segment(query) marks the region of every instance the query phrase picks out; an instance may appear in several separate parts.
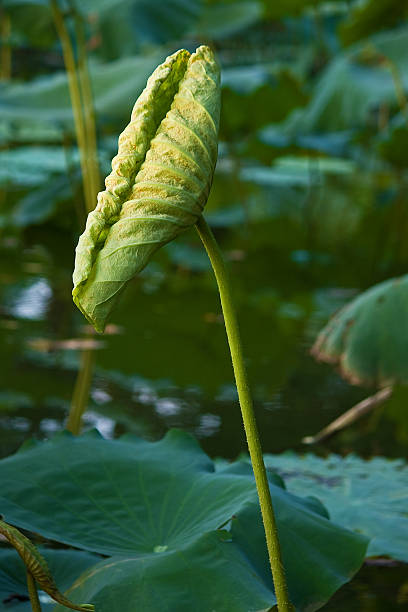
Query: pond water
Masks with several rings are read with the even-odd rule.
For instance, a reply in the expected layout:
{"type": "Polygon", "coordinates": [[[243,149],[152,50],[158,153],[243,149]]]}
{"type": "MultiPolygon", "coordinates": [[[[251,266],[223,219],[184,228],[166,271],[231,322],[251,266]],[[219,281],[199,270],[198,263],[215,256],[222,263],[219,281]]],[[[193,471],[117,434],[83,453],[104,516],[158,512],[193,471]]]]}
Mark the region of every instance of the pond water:
{"type": "MultiPolygon", "coordinates": [[[[27,229],[24,234],[2,236],[0,246],[1,265],[0,356],[2,379],[0,395],[0,452],[3,457],[16,450],[27,437],[45,438],[64,427],[78,370],[85,356],[93,361],[94,368],[85,427],[96,427],[108,438],[131,432],[157,440],[172,426],[192,432],[211,456],[233,459],[246,449],[215,281],[197,235],[193,230],[161,251],[140,277],[129,285],[104,337],[93,334],[71,300],[71,276],[78,229],[65,218],[27,229]]],[[[392,177],[383,177],[379,185],[371,174],[351,169],[345,173],[319,171],[318,163],[309,173],[297,170],[289,181],[287,164],[272,173],[253,166],[237,169],[226,155],[221,155],[207,216],[222,247],[230,269],[264,452],[278,453],[288,449],[306,451],[302,438],[318,431],[374,390],[350,386],[329,366],[316,363],[309,353],[316,335],[331,314],[360,291],[383,279],[404,272],[406,215],[401,213],[398,195],[400,187],[392,177]]],[[[402,388],[389,403],[312,450],[321,455],[355,452],[366,458],[376,455],[408,458],[408,413],[405,409],[406,392],[402,388]]],[[[327,605],[324,610],[386,611],[407,609],[407,568],[397,564],[381,566],[368,566],[327,605]]]]}

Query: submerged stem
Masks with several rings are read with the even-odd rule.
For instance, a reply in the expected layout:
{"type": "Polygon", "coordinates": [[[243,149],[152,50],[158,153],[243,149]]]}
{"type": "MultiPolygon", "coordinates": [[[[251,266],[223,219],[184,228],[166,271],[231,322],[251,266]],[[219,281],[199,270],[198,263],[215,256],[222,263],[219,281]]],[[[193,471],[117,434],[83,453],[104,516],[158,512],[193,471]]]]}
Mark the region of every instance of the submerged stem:
{"type": "Polygon", "coordinates": [[[37,586],[34,578],[29,570],[27,570],[26,575],[27,585],[30,601],[32,612],[41,612],[41,607],[38,595],[37,586]]]}
{"type": "Polygon", "coordinates": [[[365,415],[376,407],[390,398],[394,389],[390,386],[382,389],[373,395],[366,398],[355,405],[313,436],[307,436],[302,439],[303,444],[315,444],[323,440],[353,423],[361,417],[365,415]]]}
{"type": "Polygon", "coordinates": [[[11,45],[10,41],[11,27],[11,19],[9,14],[2,8],[0,8],[0,35],[1,39],[0,50],[0,80],[7,80],[11,78],[11,45]]]}
{"type": "Polygon", "coordinates": [[[265,531],[267,546],[279,612],[291,612],[295,609],[290,602],[284,569],[282,561],[276,523],[265,466],[263,460],[262,452],[257,425],[244,362],[242,347],[238,325],[232,298],[230,284],[223,256],[212,232],[202,215],[196,224],[196,228],[210,259],[218,286],[228,340],[247,442],[255,478],[265,531]]]}
{"type": "Polygon", "coordinates": [[[68,419],[66,429],[75,435],[78,435],[81,431],[81,424],[82,418],[87,406],[92,378],[93,369],[94,353],[95,352],[91,349],[82,350],[80,368],[77,377],[75,385],[68,419]]]}

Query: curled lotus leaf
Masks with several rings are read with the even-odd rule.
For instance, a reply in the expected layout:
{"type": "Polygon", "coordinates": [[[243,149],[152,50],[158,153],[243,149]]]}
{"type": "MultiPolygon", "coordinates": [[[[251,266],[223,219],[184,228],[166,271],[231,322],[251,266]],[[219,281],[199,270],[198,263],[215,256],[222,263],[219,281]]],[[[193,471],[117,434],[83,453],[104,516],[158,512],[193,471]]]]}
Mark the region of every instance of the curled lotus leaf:
{"type": "Polygon", "coordinates": [[[388,280],[377,285],[364,292],[341,309],[331,319],[319,334],[311,352],[317,360],[337,365],[342,375],[353,384],[372,385],[379,387],[408,382],[408,317],[408,275],[388,280]]]}
{"type": "Polygon", "coordinates": [[[156,250],[196,223],[207,201],[217,157],[217,145],[220,103],[220,72],[212,52],[207,46],[200,46],[193,55],[182,49],[167,58],[151,75],[143,92],[135,103],[129,124],[119,138],[118,154],[112,159],[112,171],[105,181],[106,189],[98,194],[98,202],[94,211],[89,214],[85,230],[80,238],[76,251],[73,298],[77,306],[98,331],[102,332],[109,314],[125,284],[144,268],[156,250]]]}
{"type": "Polygon", "coordinates": [[[70,601],[59,591],[46,561],[31,541],[17,529],[0,519],[0,532],[16,550],[25,564],[27,571],[34,579],[38,583],[39,587],[49,595],[54,600],[67,608],[84,612],[88,611],[93,612],[95,607],[91,604],[75,604],[70,601]]]}

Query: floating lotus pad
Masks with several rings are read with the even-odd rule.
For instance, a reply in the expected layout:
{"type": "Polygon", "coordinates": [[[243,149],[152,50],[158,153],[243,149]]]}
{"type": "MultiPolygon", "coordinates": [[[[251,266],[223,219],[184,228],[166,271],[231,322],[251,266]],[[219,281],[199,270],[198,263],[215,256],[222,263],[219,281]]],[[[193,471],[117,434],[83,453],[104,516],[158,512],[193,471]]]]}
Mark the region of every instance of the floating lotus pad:
{"type": "Polygon", "coordinates": [[[316,359],[339,366],[342,376],[353,384],[360,385],[372,385],[380,387],[402,383],[408,383],[408,275],[389,280],[375,286],[360,295],[334,315],[324,329],[320,332],[311,352],[316,359]]]}
{"type": "MultiPolygon", "coordinates": [[[[105,440],[91,432],[77,438],[63,433],[46,442],[24,447],[20,452],[0,462],[0,506],[8,522],[73,546],[109,556],[84,573],[66,594],[74,602],[90,601],[98,612],[134,612],[135,608],[152,612],[209,612],[247,612],[251,610],[268,610],[276,604],[254,478],[250,466],[244,462],[235,462],[221,471],[215,471],[214,463],[188,434],[173,430],[160,441],[153,443],[127,436],[119,440],[105,440]]],[[[275,507],[290,591],[297,610],[317,610],[358,570],[364,558],[368,540],[332,523],[322,505],[315,500],[297,497],[284,490],[280,477],[270,474],[270,488],[275,507]]]]}

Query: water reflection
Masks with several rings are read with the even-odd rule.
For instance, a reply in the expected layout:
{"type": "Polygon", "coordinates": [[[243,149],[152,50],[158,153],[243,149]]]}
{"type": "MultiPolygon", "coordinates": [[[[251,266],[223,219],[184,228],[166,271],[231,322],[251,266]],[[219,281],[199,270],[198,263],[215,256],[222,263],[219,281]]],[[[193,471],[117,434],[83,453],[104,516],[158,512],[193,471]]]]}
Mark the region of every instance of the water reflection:
{"type": "Polygon", "coordinates": [[[35,320],[40,320],[45,317],[49,303],[52,297],[52,290],[46,278],[41,277],[32,281],[30,285],[19,290],[9,306],[9,313],[17,318],[35,320]]]}

